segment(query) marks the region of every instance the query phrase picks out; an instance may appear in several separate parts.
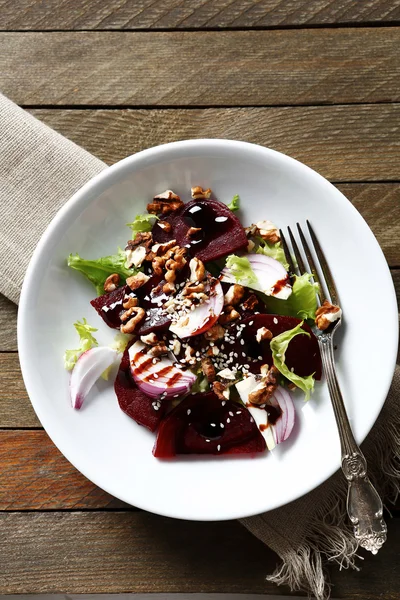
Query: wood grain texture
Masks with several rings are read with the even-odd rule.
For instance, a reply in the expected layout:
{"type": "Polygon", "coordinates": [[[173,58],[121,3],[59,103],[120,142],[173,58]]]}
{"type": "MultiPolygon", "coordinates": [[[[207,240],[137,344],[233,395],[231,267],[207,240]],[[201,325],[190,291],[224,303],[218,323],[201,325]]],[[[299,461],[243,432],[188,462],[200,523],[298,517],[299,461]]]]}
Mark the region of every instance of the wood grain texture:
{"type": "Polygon", "coordinates": [[[205,106],[277,105],[397,101],[400,97],[400,28],[370,28],[205,32],[98,32],[0,33],[0,90],[21,105],[205,106]]]}
{"type": "Polygon", "coordinates": [[[21,374],[18,356],[16,353],[3,353],[0,354],[0,428],[23,427],[41,427],[40,423],[29,400],[21,374]]]}
{"type": "Polygon", "coordinates": [[[7,351],[13,351],[17,350],[17,332],[16,328],[17,318],[17,306],[0,294],[0,352],[7,351]]]}
{"type": "Polygon", "coordinates": [[[0,30],[6,30],[109,29],[148,29],[250,27],[282,27],[289,26],[370,23],[388,22],[395,23],[400,21],[400,7],[397,1],[389,0],[364,0],[357,2],[353,0],[288,0],[284,2],[277,0],[162,0],[155,2],[148,0],[82,0],[73,4],[67,0],[45,0],[47,1],[18,0],[18,11],[15,6],[15,0],[0,0],[0,30]]]}
{"type": "Polygon", "coordinates": [[[145,148],[168,142],[192,138],[219,138],[237,139],[261,144],[297,158],[333,181],[378,181],[391,180],[398,181],[400,160],[400,104],[387,105],[337,106],[274,108],[188,109],[153,110],[89,110],[35,109],[30,112],[44,122],[109,164],[145,148]]]}
{"type": "MultiPolygon", "coordinates": [[[[287,587],[279,588],[264,579],[274,569],[278,560],[276,556],[237,522],[202,523],[173,520],[141,512],[114,512],[56,513],[0,513],[0,593],[62,593],[175,592],[188,593],[203,592],[288,594],[287,587]]],[[[330,568],[335,597],[350,600],[398,600],[398,582],[395,567],[400,549],[400,519],[389,523],[389,543],[374,557],[365,555],[361,572],[340,572],[336,566],[330,568]]]]}
{"type": "Polygon", "coordinates": [[[127,506],[98,488],[77,471],[63,456],[54,445],[44,431],[3,431],[0,434],[0,511],[11,510],[79,509],[114,508],[127,506]]]}

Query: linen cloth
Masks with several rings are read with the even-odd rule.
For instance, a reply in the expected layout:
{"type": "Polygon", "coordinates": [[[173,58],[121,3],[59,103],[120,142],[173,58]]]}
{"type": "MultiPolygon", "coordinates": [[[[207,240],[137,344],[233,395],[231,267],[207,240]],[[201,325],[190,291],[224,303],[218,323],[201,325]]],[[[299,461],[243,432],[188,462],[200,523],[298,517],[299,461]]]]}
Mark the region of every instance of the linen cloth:
{"type": "MultiPolygon", "coordinates": [[[[107,165],[41,122],[0,94],[0,203],[1,211],[0,234],[0,292],[17,304],[24,276],[32,253],[43,232],[60,207],[89,179],[107,167],[107,165]]],[[[306,590],[320,600],[330,597],[324,570],[325,560],[336,560],[341,566],[358,568],[355,563],[357,547],[347,520],[345,504],[347,485],[341,472],[336,472],[330,479],[310,493],[286,506],[264,514],[240,520],[243,525],[278,554],[282,562],[268,579],[280,584],[287,584],[294,590],[306,590]]],[[[382,496],[387,500],[394,500],[399,490],[400,418],[399,396],[400,392],[400,368],[397,367],[392,386],[381,414],[362,447],[368,462],[370,476],[382,496]]],[[[388,536],[390,544],[390,524],[388,536]]]]}

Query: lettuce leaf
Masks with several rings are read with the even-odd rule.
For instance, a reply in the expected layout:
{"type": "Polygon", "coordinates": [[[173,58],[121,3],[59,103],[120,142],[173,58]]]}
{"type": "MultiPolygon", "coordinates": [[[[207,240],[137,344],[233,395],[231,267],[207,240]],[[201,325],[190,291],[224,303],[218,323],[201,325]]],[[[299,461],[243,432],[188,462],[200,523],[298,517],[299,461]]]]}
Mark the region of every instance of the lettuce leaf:
{"type": "Polygon", "coordinates": [[[154,220],[158,220],[157,216],[153,214],[140,214],[135,217],[133,222],[127,224],[132,230],[132,239],[135,239],[136,233],[141,232],[147,232],[151,231],[153,224],[154,220]]]}
{"type": "Polygon", "coordinates": [[[76,349],[70,350],[66,350],[64,354],[64,367],[68,370],[72,370],[82,353],[99,344],[92,334],[92,332],[96,332],[97,329],[89,325],[84,317],[81,322],[77,321],[73,324],[80,338],[80,346],[76,349]]]}
{"type": "Polygon", "coordinates": [[[271,244],[259,237],[257,237],[256,240],[258,242],[258,246],[255,251],[255,252],[259,254],[263,254],[272,258],[278,261],[283,265],[286,270],[288,270],[289,266],[286,261],[285,254],[280,242],[276,242],[275,244],[271,244]]]}
{"type": "Polygon", "coordinates": [[[125,266],[126,256],[124,251],[119,249],[117,254],[104,257],[94,260],[87,260],[81,257],[77,254],[74,255],[70,254],[68,258],[68,266],[84,274],[95,286],[98,295],[104,294],[104,284],[106,280],[111,274],[115,273],[119,274],[123,284],[127,277],[134,275],[137,271],[134,269],[127,269],[125,266]]]}
{"type": "Polygon", "coordinates": [[[240,208],[240,200],[239,195],[236,194],[232,199],[232,201],[226,206],[233,212],[238,211],[240,208]]]}
{"type": "Polygon", "coordinates": [[[256,284],[258,281],[256,276],[253,270],[247,257],[246,256],[240,257],[233,254],[227,257],[226,263],[226,267],[229,269],[236,280],[242,282],[247,285],[256,284]]]}
{"type": "Polygon", "coordinates": [[[311,375],[304,377],[297,375],[289,369],[285,363],[285,354],[288,346],[291,340],[298,335],[305,335],[310,336],[310,334],[302,329],[301,328],[304,322],[304,320],[295,327],[271,339],[270,346],[272,353],[273,362],[275,366],[280,372],[284,376],[302,390],[305,394],[305,401],[309,400],[312,390],[313,392],[315,381],[313,375],[311,375]]]}
{"type": "Polygon", "coordinates": [[[264,302],[270,312],[281,315],[314,320],[317,307],[316,293],[318,290],[318,283],[311,283],[311,275],[307,273],[301,276],[294,275],[295,280],[292,293],[287,300],[283,300],[272,297],[262,296],[264,302]]]}

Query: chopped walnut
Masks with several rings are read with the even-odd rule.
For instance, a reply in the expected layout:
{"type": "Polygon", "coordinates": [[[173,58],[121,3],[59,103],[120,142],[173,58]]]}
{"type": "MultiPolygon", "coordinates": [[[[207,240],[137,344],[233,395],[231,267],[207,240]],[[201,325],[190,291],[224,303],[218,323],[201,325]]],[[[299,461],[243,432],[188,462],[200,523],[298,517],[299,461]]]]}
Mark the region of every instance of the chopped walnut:
{"type": "Polygon", "coordinates": [[[243,297],[245,292],[245,288],[239,284],[235,284],[230,286],[227,292],[224,297],[224,304],[234,306],[240,302],[243,297]]]}
{"type": "Polygon", "coordinates": [[[249,402],[252,404],[259,405],[264,404],[271,398],[275,391],[278,385],[278,379],[279,373],[278,369],[273,365],[269,370],[267,374],[262,377],[261,381],[248,396],[249,402]]]}
{"type": "Polygon", "coordinates": [[[122,318],[129,313],[129,320],[121,325],[120,329],[122,333],[133,333],[136,328],[145,317],[145,312],[143,308],[139,307],[132,307],[122,315],[121,320],[126,320],[122,318]]]}
{"type": "Polygon", "coordinates": [[[186,235],[186,237],[190,238],[194,236],[201,231],[202,231],[202,228],[200,227],[190,227],[187,232],[186,235]]]}
{"type": "Polygon", "coordinates": [[[185,296],[189,296],[194,293],[199,293],[204,292],[205,288],[204,284],[202,283],[194,283],[196,282],[191,283],[189,282],[184,288],[182,291],[182,295],[185,296]]]}
{"type": "Polygon", "coordinates": [[[196,186],[191,188],[191,197],[194,199],[206,199],[210,198],[212,194],[212,190],[208,188],[209,189],[203,190],[204,189],[200,186],[196,186]]]}
{"type": "Polygon", "coordinates": [[[153,332],[152,332],[148,334],[140,337],[140,339],[144,344],[149,345],[154,345],[158,344],[158,339],[155,333],[153,332]]]}
{"type": "Polygon", "coordinates": [[[170,223],[166,221],[159,220],[157,223],[159,227],[165,231],[167,233],[169,233],[171,231],[172,227],[171,223],[170,223]]]}
{"type": "Polygon", "coordinates": [[[256,335],[256,339],[259,343],[264,340],[268,340],[272,339],[273,335],[271,331],[265,327],[262,327],[257,330],[256,335]]]}
{"type": "Polygon", "coordinates": [[[240,313],[235,310],[232,306],[229,306],[225,307],[224,312],[219,316],[218,322],[222,325],[233,321],[240,317],[240,313]]]}
{"type": "Polygon", "coordinates": [[[251,294],[245,301],[242,305],[242,308],[247,311],[254,311],[255,307],[257,306],[259,301],[256,295],[255,294],[251,294]]]}
{"type": "Polygon", "coordinates": [[[107,292],[111,292],[115,290],[118,286],[120,281],[120,275],[116,273],[109,275],[105,281],[104,286],[104,290],[107,292]]]}
{"type": "Polygon", "coordinates": [[[204,337],[209,341],[216,341],[220,339],[223,339],[225,334],[225,330],[221,325],[217,324],[210,328],[204,333],[204,337]]]}
{"type": "Polygon", "coordinates": [[[214,382],[215,380],[216,374],[215,369],[211,360],[211,358],[206,357],[201,360],[201,364],[203,372],[209,382],[214,382]]]}
{"type": "Polygon", "coordinates": [[[148,212],[152,214],[161,214],[166,215],[173,212],[177,210],[183,206],[183,203],[179,196],[170,190],[167,190],[161,194],[157,195],[153,198],[153,202],[148,204],[147,207],[148,212]]]}
{"type": "Polygon", "coordinates": [[[174,239],[167,242],[154,244],[151,249],[153,253],[160,257],[166,255],[167,251],[176,246],[176,240],[174,239]]]}
{"type": "Polygon", "coordinates": [[[326,299],[323,304],[317,309],[316,314],[315,321],[316,325],[319,329],[323,331],[327,329],[332,323],[341,318],[342,314],[341,308],[337,305],[333,305],[326,299]]]}
{"type": "Polygon", "coordinates": [[[279,232],[275,225],[271,221],[263,220],[265,221],[260,221],[255,224],[258,230],[258,234],[266,241],[272,244],[279,242],[281,238],[280,237],[279,232]]]}
{"type": "Polygon", "coordinates": [[[159,356],[168,354],[168,349],[164,342],[159,342],[159,343],[153,346],[148,350],[147,354],[154,357],[159,357],[159,356]]]}
{"type": "Polygon", "coordinates": [[[141,272],[137,273],[137,274],[127,278],[126,282],[130,289],[133,291],[139,288],[145,284],[149,279],[149,276],[141,272]]]}
{"type": "Polygon", "coordinates": [[[195,257],[190,260],[189,266],[190,270],[190,281],[193,282],[202,282],[205,277],[205,269],[204,265],[202,261],[196,257],[195,257]]]}
{"type": "Polygon", "coordinates": [[[196,357],[195,356],[195,352],[194,348],[188,345],[187,346],[185,350],[184,360],[185,360],[187,364],[194,365],[197,361],[196,357]]]}
{"type": "Polygon", "coordinates": [[[123,302],[123,305],[122,305],[124,309],[127,309],[138,306],[138,299],[139,298],[128,295],[125,295],[123,302]]]}
{"type": "Polygon", "coordinates": [[[151,232],[138,232],[133,240],[129,240],[125,248],[126,260],[126,264],[127,268],[131,268],[133,266],[140,267],[145,259],[146,259],[149,252],[152,244],[152,236],[151,232]]]}
{"type": "Polygon", "coordinates": [[[223,369],[217,373],[217,376],[223,379],[230,381],[234,381],[236,380],[236,376],[234,372],[230,369],[229,368],[225,368],[223,369]]]}
{"type": "Polygon", "coordinates": [[[178,339],[174,339],[172,343],[172,348],[171,348],[174,355],[178,355],[180,353],[181,349],[181,344],[179,340],[178,339]]]}
{"type": "Polygon", "coordinates": [[[164,284],[162,289],[163,293],[168,294],[168,295],[173,293],[175,290],[176,289],[174,283],[172,282],[168,282],[164,284]]]}
{"type": "Polygon", "coordinates": [[[213,381],[212,386],[213,390],[217,397],[222,400],[226,400],[229,399],[229,390],[228,386],[218,381],[213,381]]]}

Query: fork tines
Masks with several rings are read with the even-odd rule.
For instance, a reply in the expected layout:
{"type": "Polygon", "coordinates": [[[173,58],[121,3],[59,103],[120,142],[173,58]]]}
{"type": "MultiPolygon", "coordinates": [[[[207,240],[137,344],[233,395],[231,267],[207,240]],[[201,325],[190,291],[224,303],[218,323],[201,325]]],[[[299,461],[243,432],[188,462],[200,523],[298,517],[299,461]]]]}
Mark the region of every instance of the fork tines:
{"type": "MultiPolygon", "coordinates": [[[[317,295],[319,303],[322,304],[327,298],[321,283],[321,281],[313,255],[299,223],[297,223],[297,228],[301,242],[301,246],[305,255],[308,266],[307,269],[298,245],[290,227],[287,227],[295,259],[296,267],[293,260],[285,237],[280,229],[281,240],[287,262],[289,265],[289,273],[292,275],[298,273],[302,274],[311,273],[315,282],[319,284],[319,291],[317,295]]],[[[332,303],[337,304],[339,303],[337,290],[330,270],[324,254],[313,229],[308,220],[306,221],[314,250],[318,258],[319,263],[330,297],[332,303]]]]}

